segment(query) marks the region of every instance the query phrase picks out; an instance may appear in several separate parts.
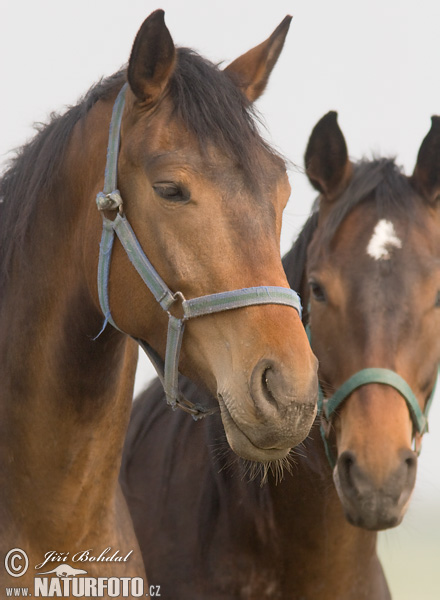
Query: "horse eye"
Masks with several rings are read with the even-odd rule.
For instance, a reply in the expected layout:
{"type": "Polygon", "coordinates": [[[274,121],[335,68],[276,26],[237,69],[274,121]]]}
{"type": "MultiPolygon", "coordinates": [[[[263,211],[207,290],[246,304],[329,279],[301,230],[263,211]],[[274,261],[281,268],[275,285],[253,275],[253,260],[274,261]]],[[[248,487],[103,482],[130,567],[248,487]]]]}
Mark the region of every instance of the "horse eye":
{"type": "Polygon", "coordinates": [[[324,289],[320,284],[315,281],[310,281],[309,283],[311,292],[314,299],[319,302],[325,302],[327,298],[326,299],[326,294],[324,289]]]}
{"type": "Polygon", "coordinates": [[[437,294],[435,305],[435,307],[436,307],[440,308],[440,290],[437,294]]]}
{"type": "Polygon", "coordinates": [[[153,187],[154,190],[157,195],[166,200],[174,202],[187,202],[190,198],[189,192],[176,184],[167,182],[163,183],[154,184],[153,187]]]}

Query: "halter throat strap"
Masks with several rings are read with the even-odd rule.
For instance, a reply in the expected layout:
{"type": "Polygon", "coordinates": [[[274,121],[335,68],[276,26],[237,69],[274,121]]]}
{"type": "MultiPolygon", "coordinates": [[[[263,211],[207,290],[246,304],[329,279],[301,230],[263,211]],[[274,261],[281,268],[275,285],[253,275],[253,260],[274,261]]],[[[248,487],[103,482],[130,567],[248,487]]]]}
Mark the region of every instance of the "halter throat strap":
{"type": "Polygon", "coordinates": [[[168,403],[174,408],[178,406],[191,414],[196,419],[204,417],[219,409],[207,409],[186,400],[180,393],[178,387],[178,368],[181,345],[186,321],[192,318],[255,305],[274,304],[289,306],[295,309],[301,318],[302,310],[299,296],[289,288],[273,286],[261,286],[223,292],[186,300],[181,292],[172,292],[157,272],[145,254],[133,230],[123,212],[123,201],[117,186],[117,168],[120,140],[120,131],[127,84],[121,90],[115,102],[110,125],[104,188],[97,196],[96,200],[99,211],[118,210],[116,217],[112,220],[103,215],[103,227],[100,248],[98,268],[98,291],[101,308],[104,315],[104,323],[101,333],[108,322],[121,331],[113,319],[111,314],[108,291],[108,285],[113,245],[116,235],[137,272],[163,310],[167,312],[169,318],[165,356],[165,361],[143,340],[136,340],[148,355],[163,385],[168,403]],[[184,317],[176,318],[170,312],[170,308],[177,302],[181,302],[184,317]]]}

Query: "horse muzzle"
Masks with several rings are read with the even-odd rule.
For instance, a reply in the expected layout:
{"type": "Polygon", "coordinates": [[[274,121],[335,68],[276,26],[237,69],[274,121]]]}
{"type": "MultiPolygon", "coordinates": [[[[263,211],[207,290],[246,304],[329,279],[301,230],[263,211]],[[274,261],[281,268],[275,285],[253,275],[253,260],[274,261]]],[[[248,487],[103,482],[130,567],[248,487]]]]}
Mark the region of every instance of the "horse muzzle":
{"type": "Polygon", "coordinates": [[[415,483],[417,467],[417,456],[412,450],[402,449],[398,455],[397,465],[380,484],[376,483],[374,476],[359,464],[355,453],[347,450],[339,456],[334,472],[335,485],[347,519],[352,525],[371,530],[382,530],[397,526],[402,520],[408,506],[415,483]]]}
{"type": "Polygon", "coordinates": [[[314,421],[317,410],[316,402],[318,390],[316,376],[301,382],[292,381],[274,361],[261,359],[253,369],[249,382],[241,392],[233,393],[230,387],[219,391],[218,398],[227,439],[234,452],[245,459],[264,462],[284,458],[290,450],[304,440],[307,436],[314,421]],[[246,395],[246,410],[242,409],[246,395]]]}

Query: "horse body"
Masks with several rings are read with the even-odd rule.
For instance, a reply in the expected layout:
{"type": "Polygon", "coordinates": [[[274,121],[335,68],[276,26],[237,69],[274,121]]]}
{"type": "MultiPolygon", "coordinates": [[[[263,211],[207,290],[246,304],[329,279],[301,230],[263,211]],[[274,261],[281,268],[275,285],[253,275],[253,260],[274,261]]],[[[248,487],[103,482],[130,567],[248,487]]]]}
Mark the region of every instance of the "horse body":
{"type": "MultiPolygon", "coordinates": [[[[94,200],[103,187],[108,131],[114,101],[127,76],[129,85],[122,123],[118,176],[124,211],[146,253],[170,288],[191,297],[261,284],[288,287],[279,257],[281,215],[289,190],[283,161],[260,138],[252,119],[248,100],[261,93],[283,45],[289,24],[288,18],[257,51],[238,59],[225,73],[187,49],[176,50],[159,10],[146,20],[136,38],[127,70],[95,86],[82,102],[51,122],[25,147],[0,182],[0,230],[0,376],[2,380],[0,410],[0,521],[1,561],[11,548],[21,548],[28,554],[30,568],[19,585],[32,587],[35,566],[49,552],[99,551],[109,547],[125,556],[132,551],[129,561],[108,563],[87,562],[88,576],[143,576],[144,571],[128,512],[117,481],[122,447],[130,412],[138,346],[129,336],[146,341],[163,358],[168,318],[134,270],[120,243],[115,242],[110,268],[108,295],[113,319],[122,332],[108,326],[104,329],[96,279],[102,220],[94,200]],[[257,235],[267,240],[266,252],[256,256],[248,249],[257,235]],[[249,178],[256,163],[260,164],[259,177],[249,178]]],[[[187,326],[182,348],[182,369],[201,380],[219,397],[229,439],[238,451],[255,458],[282,455],[308,432],[315,412],[316,366],[295,309],[268,304],[192,320],[187,326]],[[254,348],[259,336],[274,348],[269,357],[254,348]],[[293,341],[281,331],[286,325],[299,331],[293,341]],[[249,439],[243,430],[255,431],[249,439]],[[272,400],[281,395],[279,406],[272,400]]],[[[1,571],[1,585],[15,585],[16,581],[1,571]]]]}
{"type": "MultiPolygon", "coordinates": [[[[266,485],[246,480],[253,471],[238,461],[226,447],[217,421],[193,424],[176,415],[164,425],[164,418],[156,403],[161,391],[154,385],[136,401],[124,452],[120,478],[150,577],[164,585],[165,598],[236,599],[387,600],[391,597],[376,551],[377,530],[396,525],[403,518],[415,480],[417,457],[411,444],[418,436],[404,397],[392,387],[370,382],[349,395],[330,421],[322,415],[303,444],[293,450],[291,470],[279,484],[270,474],[266,485]],[[334,468],[330,466],[320,430],[321,422],[329,453],[336,457],[334,468]],[[161,540],[154,558],[149,547],[152,540],[161,540]]],[[[384,367],[398,371],[409,382],[422,411],[433,387],[440,356],[438,337],[439,291],[438,191],[440,118],[433,118],[432,128],[422,144],[413,177],[404,177],[392,160],[382,159],[352,165],[334,112],[321,119],[310,138],[306,158],[308,176],[321,193],[319,210],[311,216],[296,244],[283,260],[290,285],[300,291],[306,307],[310,301],[311,344],[320,361],[320,381],[327,397],[359,368],[384,367]]],[[[204,393],[185,381],[187,396],[200,399],[204,393]]]]}

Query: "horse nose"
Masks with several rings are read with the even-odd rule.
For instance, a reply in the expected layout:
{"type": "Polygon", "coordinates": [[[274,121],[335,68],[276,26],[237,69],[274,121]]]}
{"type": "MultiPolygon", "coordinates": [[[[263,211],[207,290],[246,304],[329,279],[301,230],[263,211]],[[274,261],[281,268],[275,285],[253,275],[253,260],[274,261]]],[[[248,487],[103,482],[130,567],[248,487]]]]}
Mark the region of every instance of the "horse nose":
{"type": "Polygon", "coordinates": [[[315,366],[316,371],[309,369],[302,379],[296,378],[292,379],[292,373],[287,369],[274,361],[267,359],[260,360],[254,368],[250,380],[250,392],[257,413],[266,424],[273,422],[277,424],[277,431],[272,433],[270,426],[259,434],[258,444],[263,448],[285,448],[287,439],[291,448],[301,442],[307,435],[315,417],[318,388],[316,375],[317,369],[317,361],[313,354],[311,359],[316,362],[315,366]],[[279,424],[283,418],[286,427],[280,433],[279,424]],[[294,431],[298,439],[292,437],[294,431]]]}
{"type": "Polygon", "coordinates": [[[355,453],[349,450],[344,451],[338,459],[336,479],[338,492],[345,510],[346,517],[351,524],[371,530],[381,530],[396,526],[401,522],[414,486],[417,467],[417,455],[409,449],[402,449],[398,454],[394,469],[390,472],[379,483],[375,476],[360,465],[355,453]]]}

